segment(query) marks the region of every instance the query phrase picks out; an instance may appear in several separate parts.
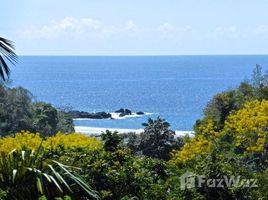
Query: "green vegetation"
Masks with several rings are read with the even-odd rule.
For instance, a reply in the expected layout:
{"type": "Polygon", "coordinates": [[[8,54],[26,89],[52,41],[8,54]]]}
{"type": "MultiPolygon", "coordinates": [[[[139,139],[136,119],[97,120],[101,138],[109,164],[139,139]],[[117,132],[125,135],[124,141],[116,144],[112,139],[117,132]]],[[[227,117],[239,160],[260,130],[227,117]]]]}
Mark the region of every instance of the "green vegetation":
{"type": "Polygon", "coordinates": [[[0,170],[1,178],[0,185],[1,189],[6,191],[6,199],[38,199],[40,195],[44,195],[49,198],[63,194],[73,194],[74,190],[82,196],[88,196],[97,199],[98,197],[96,193],[90,188],[86,182],[82,179],[74,172],[72,172],[72,168],[66,165],[64,165],[56,161],[43,158],[43,154],[39,148],[37,152],[24,151],[18,152],[14,150],[8,154],[2,153],[0,157],[0,170]]]}
{"type": "Polygon", "coordinates": [[[143,132],[139,135],[133,134],[129,134],[128,137],[128,141],[127,145],[134,153],[139,154],[140,154],[151,157],[166,160],[170,159],[170,152],[175,149],[179,149],[182,145],[183,143],[182,138],[175,138],[175,132],[170,129],[169,130],[170,124],[163,119],[159,118],[155,120],[149,118],[148,123],[144,123],[143,126],[145,127],[143,132]]]}
{"type": "Polygon", "coordinates": [[[0,84],[0,132],[2,136],[3,136],[18,132],[22,130],[26,130],[34,132],[39,132],[42,136],[53,135],[59,131],[66,132],[70,132],[74,131],[73,124],[71,117],[62,111],[58,110],[51,105],[43,102],[33,102],[31,93],[27,90],[21,87],[15,88],[9,88],[0,84]]]}
{"type": "Polygon", "coordinates": [[[196,126],[198,127],[199,124],[208,119],[212,119],[216,124],[218,129],[222,129],[225,121],[228,115],[233,111],[240,109],[246,102],[258,99],[260,100],[264,99],[268,100],[268,74],[262,74],[262,68],[260,65],[256,65],[256,67],[253,72],[251,80],[242,82],[238,88],[220,93],[214,96],[212,100],[210,101],[205,109],[204,116],[203,120],[197,120],[196,126]]]}
{"type": "Polygon", "coordinates": [[[87,151],[94,151],[102,148],[102,142],[97,140],[96,138],[90,138],[84,135],[75,133],[67,134],[60,134],[50,137],[42,138],[37,134],[25,132],[15,134],[15,136],[4,137],[0,139],[0,176],[1,174],[0,185],[1,190],[0,199],[34,199],[53,199],[56,197],[63,197],[67,199],[66,195],[73,199],[78,199],[82,198],[89,199],[99,199],[97,192],[77,173],[81,172],[81,168],[69,166],[69,163],[63,164],[59,161],[58,156],[63,153],[71,150],[75,151],[82,148],[87,151]],[[15,148],[11,151],[9,150],[15,148]]]}
{"type": "Polygon", "coordinates": [[[214,96],[205,109],[203,118],[198,120],[194,126],[196,136],[190,137],[176,138],[168,122],[160,118],[150,119],[144,124],[144,131],[139,135],[132,133],[125,135],[120,135],[116,132],[106,131],[99,139],[76,133],[67,133],[72,131],[72,121],[66,113],[58,110],[49,104],[41,102],[33,102],[31,95],[28,91],[22,88],[14,88],[0,87],[0,130],[2,137],[0,141],[0,199],[6,200],[13,199],[37,199],[41,200],[52,199],[64,200],[79,199],[134,200],[138,199],[155,200],[172,200],[183,199],[187,200],[216,199],[268,199],[268,159],[268,142],[268,75],[262,73],[261,66],[257,65],[253,73],[251,80],[242,82],[236,89],[223,92],[214,96]],[[192,187],[183,187],[181,176],[190,173],[194,174],[194,181],[198,181],[202,175],[203,184],[196,184],[192,187]],[[213,182],[207,183],[212,180],[224,180],[228,177],[232,180],[228,182],[223,182],[221,187],[217,187],[213,182]],[[242,184],[234,180],[243,180],[242,184]]]}

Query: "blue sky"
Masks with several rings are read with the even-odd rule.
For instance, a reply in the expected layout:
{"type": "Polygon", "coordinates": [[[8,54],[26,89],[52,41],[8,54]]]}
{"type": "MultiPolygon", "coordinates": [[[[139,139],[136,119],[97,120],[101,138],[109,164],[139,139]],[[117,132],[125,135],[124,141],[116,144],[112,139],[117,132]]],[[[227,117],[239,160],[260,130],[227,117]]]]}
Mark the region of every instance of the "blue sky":
{"type": "Polygon", "coordinates": [[[1,18],[0,35],[9,38],[15,42],[18,54],[23,55],[195,55],[218,54],[268,54],[268,0],[262,0],[188,0],[134,0],[74,0],[10,0],[1,2],[1,18]]]}

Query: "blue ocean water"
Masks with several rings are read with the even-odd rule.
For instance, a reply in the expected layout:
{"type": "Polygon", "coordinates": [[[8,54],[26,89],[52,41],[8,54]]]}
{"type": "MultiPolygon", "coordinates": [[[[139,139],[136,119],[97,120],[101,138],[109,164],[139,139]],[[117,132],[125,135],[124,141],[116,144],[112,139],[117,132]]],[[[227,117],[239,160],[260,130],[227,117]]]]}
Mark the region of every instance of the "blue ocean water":
{"type": "MultiPolygon", "coordinates": [[[[114,56],[20,56],[18,65],[12,68],[12,73],[11,77],[13,81],[12,86],[22,86],[30,90],[37,100],[49,102],[58,107],[72,107],[73,109],[93,112],[102,111],[111,112],[121,108],[128,108],[134,111],[142,111],[153,113],[150,117],[155,118],[158,116],[165,118],[171,124],[173,129],[180,130],[191,130],[195,120],[201,117],[204,108],[213,95],[224,90],[230,89],[235,87],[246,78],[250,78],[252,71],[256,64],[261,64],[265,70],[268,66],[268,56],[114,56]]],[[[140,118],[132,118],[117,120],[97,120],[75,121],[76,125],[113,128],[142,128],[141,124],[147,121],[148,115],[140,118]]]]}

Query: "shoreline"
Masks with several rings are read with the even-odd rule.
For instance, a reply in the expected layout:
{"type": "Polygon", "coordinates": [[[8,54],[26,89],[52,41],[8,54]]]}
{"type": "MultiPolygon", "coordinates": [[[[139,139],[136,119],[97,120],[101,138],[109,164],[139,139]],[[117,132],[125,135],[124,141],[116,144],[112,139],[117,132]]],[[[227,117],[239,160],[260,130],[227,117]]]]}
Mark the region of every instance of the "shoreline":
{"type": "MultiPolygon", "coordinates": [[[[88,135],[97,136],[102,134],[100,133],[107,131],[105,130],[116,131],[121,134],[126,133],[130,133],[130,132],[134,133],[139,134],[145,130],[141,128],[139,129],[135,129],[117,128],[110,128],[98,127],[80,126],[74,126],[75,132],[79,133],[83,133],[88,135]]],[[[192,137],[193,135],[194,137],[194,131],[182,131],[176,130],[175,132],[177,137],[188,135],[192,137]]]]}

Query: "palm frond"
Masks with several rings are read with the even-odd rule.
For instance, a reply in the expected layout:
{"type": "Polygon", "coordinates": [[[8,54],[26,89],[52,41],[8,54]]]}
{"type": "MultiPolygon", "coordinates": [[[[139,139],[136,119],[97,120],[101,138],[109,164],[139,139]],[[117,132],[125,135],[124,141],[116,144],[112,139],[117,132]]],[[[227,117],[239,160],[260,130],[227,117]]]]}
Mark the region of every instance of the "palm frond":
{"type": "Polygon", "coordinates": [[[0,37],[0,73],[0,78],[5,81],[7,77],[8,79],[10,75],[10,70],[5,60],[5,59],[9,61],[11,64],[15,65],[17,62],[18,58],[15,52],[15,47],[13,42],[7,39],[0,37]]]}
{"type": "Polygon", "coordinates": [[[20,193],[23,193],[26,186],[29,187],[32,193],[31,196],[38,196],[39,194],[50,195],[57,194],[61,193],[62,194],[66,192],[72,195],[76,195],[72,187],[78,186],[79,190],[87,196],[93,199],[99,199],[97,192],[92,189],[80,176],[70,169],[77,169],[70,166],[64,165],[54,160],[51,164],[47,163],[42,154],[44,153],[40,149],[36,152],[31,151],[27,150],[22,152],[15,150],[15,149],[8,154],[1,152],[0,155],[0,187],[5,188],[11,191],[21,191],[16,193],[11,194],[12,196],[21,195],[20,193]]]}
{"type": "Polygon", "coordinates": [[[93,190],[83,179],[83,178],[79,176],[80,175],[74,172],[71,173],[69,169],[73,167],[69,166],[63,164],[56,161],[52,161],[55,163],[64,171],[66,175],[70,178],[79,186],[91,197],[95,199],[99,199],[99,197],[96,191],[93,190]]]}

